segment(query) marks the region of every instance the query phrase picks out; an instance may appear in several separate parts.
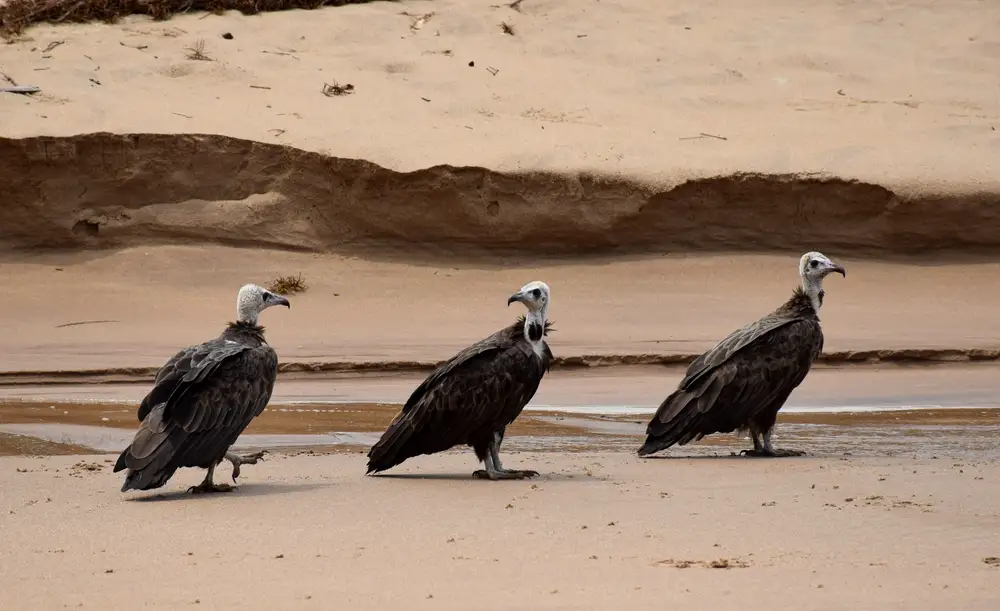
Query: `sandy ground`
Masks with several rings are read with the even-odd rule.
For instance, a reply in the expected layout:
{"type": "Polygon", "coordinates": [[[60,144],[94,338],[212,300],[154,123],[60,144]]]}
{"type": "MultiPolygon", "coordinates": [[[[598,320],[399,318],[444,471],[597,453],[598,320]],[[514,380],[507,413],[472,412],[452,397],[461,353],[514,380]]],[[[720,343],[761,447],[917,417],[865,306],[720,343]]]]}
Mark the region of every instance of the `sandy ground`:
{"type": "Polygon", "coordinates": [[[115,25],[40,26],[29,31],[27,40],[0,46],[0,69],[18,82],[43,88],[38,99],[0,93],[1,136],[73,135],[84,131],[190,133],[219,133],[370,161],[402,171],[439,164],[478,165],[498,170],[590,169],[672,183],[686,178],[739,171],[827,173],[879,183],[904,191],[910,187],[963,191],[995,189],[1000,183],[1000,54],[1000,5],[975,1],[878,3],[826,0],[805,6],[793,0],[750,0],[739,3],[686,0],[682,2],[525,0],[517,12],[497,3],[439,0],[384,3],[243,17],[187,15],[160,24],[136,17],[115,25]],[[334,81],[355,86],[354,95],[326,97],[320,88],[334,81]],[[201,39],[210,62],[186,58],[201,39]],[[501,21],[514,25],[515,36],[502,33],[501,21]]]}
{"type": "MultiPolygon", "coordinates": [[[[34,256],[0,264],[0,284],[17,288],[16,299],[0,299],[0,371],[87,369],[160,365],[179,348],[214,337],[234,314],[235,294],[242,282],[266,283],[277,275],[302,273],[311,289],[292,298],[292,309],[271,309],[261,317],[270,341],[283,361],[439,361],[507,324],[524,310],[506,306],[506,298],[530,280],[548,281],[553,293],[549,316],[557,325],[549,340],[556,355],[617,354],[688,354],[702,352],[731,331],[781,305],[798,282],[796,256],[712,256],[533,264],[528,260],[498,268],[423,266],[376,262],[332,256],[215,248],[165,247],[79,255],[34,256]]],[[[822,315],[827,351],[914,348],[996,348],[1000,343],[1000,325],[993,308],[999,264],[905,265],[844,260],[849,275],[827,278],[827,294],[822,315]]]]}
{"type": "Polygon", "coordinates": [[[471,600],[481,609],[662,609],[665,605],[720,609],[995,609],[1000,600],[994,556],[1000,556],[1000,524],[993,493],[1000,474],[997,464],[904,459],[750,461],[745,459],[641,460],[627,455],[524,453],[508,456],[507,464],[539,468],[543,477],[531,482],[487,483],[467,478],[472,465],[467,455],[448,455],[401,468],[398,477],[364,478],[361,455],[276,458],[243,472],[248,481],[239,492],[208,498],[184,496],[183,487],[198,482],[195,471],[179,476],[163,494],[121,495],[104,457],[0,458],[0,523],[6,541],[0,552],[0,598],[4,609],[97,608],[323,609],[346,605],[353,609],[378,609],[401,604],[414,609],[468,609],[471,600]]]}

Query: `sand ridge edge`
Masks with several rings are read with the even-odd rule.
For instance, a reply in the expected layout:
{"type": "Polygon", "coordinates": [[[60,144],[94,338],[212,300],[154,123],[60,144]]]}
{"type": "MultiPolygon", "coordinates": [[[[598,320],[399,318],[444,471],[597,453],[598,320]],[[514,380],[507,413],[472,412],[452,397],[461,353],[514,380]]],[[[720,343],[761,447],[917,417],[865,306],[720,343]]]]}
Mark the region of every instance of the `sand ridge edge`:
{"type": "MultiPolygon", "coordinates": [[[[873,366],[888,364],[930,366],[945,364],[980,362],[994,362],[1000,360],[1000,349],[899,349],[844,351],[825,353],[818,356],[814,364],[822,366],[873,366]]],[[[0,371],[0,386],[18,386],[93,383],[143,383],[152,381],[159,367],[115,367],[95,369],[31,371],[0,371]]],[[[305,377],[334,374],[397,373],[429,372],[444,362],[399,360],[379,361],[286,361],[279,364],[279,375],[305,377]]],[[[698,358],[698,354],[609,354],[555,357],[551,368],[566,370],[629,366],[686,366],[698,358]]]]}

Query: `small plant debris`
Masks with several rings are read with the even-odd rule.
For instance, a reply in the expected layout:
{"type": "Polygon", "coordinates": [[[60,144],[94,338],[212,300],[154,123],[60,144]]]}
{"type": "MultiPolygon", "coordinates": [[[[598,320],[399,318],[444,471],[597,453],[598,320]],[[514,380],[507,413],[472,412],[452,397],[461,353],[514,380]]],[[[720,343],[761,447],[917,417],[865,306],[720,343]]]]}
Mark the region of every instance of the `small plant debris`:
{"type": "Polygon", "coordinates": [[[290,295],[305,292],[308,287],[301,274],[294,276],[281,276],[273,280],[267,287],[269,291],[283,295],[290,295]]]}
{"type": "Polygon", "coordinates": [[[338,96],[349,95],[354,93],[354,86],[350,84],[341,85],[335,81],[332,85],[330,84],[324,83],[322,90],[321,90],[323,94],[329,97],[338,96]]]}
{"type": "Polygon", "coordinates": [[[983,563],[992,566],[1000,566],[1000,557],[987,557],[983,559],[983,563]]]}
{"type": "Polygon", "coordinates": [[[672,559],[662,560],[656,564],[670,566],[674,568],[685,569],[694,566],[698,566],[704,568],[723,569],[742,568],[750,567],[749,563],[739,559],[721,558],[709,561],[676,560],[672,559]]]}
{"type": "Polygon", "coordinates": [[[516,33],[513,25],[509,24],[506,22],[501,22],[500,27],[503,33],[512,36],[516,35],[516,33]]]}
{"type": "Polygon", "coordinates": [[[203,61],[215,61],[205,53],[205,43],[204,39],[198,39],[195,43],[193,47],[186,48],[187,53],[186,57],[190,60],[203,61]]]}
{"type": "Polygon", "coordinates": [[[410,18],[411,22],[409,27],[411,31],[415,33],[421,29],[436,13],[432,12],[420,15],[410,13],[406,11],[399,13],[399,14],[410,18]]]}

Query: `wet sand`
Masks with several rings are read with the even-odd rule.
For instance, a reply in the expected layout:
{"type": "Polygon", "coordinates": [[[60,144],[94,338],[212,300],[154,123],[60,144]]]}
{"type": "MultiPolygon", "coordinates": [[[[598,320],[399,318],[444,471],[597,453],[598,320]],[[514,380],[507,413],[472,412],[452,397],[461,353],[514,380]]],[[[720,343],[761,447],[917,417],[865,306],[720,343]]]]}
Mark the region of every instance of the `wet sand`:
{"type": "MultiPolygon", "coordinates": [[[[993,457],[1000,449],[995,440],[1000,430],[1000,365],[986,363],[977,365],[817,367],[791,397],[779,416],[778,438],[819,455],[893,456],[897,455],[993,457]]],[[[683,373],[682,368],[616,367],[551,372],[521,417],[512,426],[504,447],[524,451],[613,449],[632,453],[641,442],[646,421],[683,373]]],[[[280,380],[269,408],[252,424],[237,443],[240,448],[266,448],[272,450],[360,451],[372,445],[423,376],[402,373],[295,377],[280,380]]],[[[93,384],[80,386],[73,385],[5,387],[0,402],[0,454],[43,454],[89,451],[118,452],[132,439],[138,402],[148,391],[148,384],[93,384]]],[[[670,452],[671,456],[739,452],[747,442],[725,434],[670,452]]]]}
{"type": "MultiPolygon", "coordinates": [[[[944,363],[932,366],[880,364],[827,367],[819,363],[790,397],[782,412],[811,411],[855,411],[947,407],[1000,407],[1000,363],[944,363]]],[[[651,413],[684,376],[684,366],[613,366],[550,371],[526,410],[554,409],[575,412],[606,413],[651,413]]],[[[348,403],[373,403],[402,404],[425,377],[425,372],[374,372],[334,374],[279,374],[270,405],[348,403]]],[[[18,400],[59,403],[118,402],[137,404],[149,390],[151,382],[140,378],[130,383],[0,385],[0,402],[18,400]]]]}
{"type": "MultiPolygon", "coordinates": [[[[945,408],[845,411],[834,412],[813,410],[781,412],[777,433],[778,443],[808,450],[813,456],[894,456],[935,457],[942,456],[992,460],[1000,458],[1000,408],[945,408]]],[[[130,442],[137,424],[134,403],[47,403],[35,401],[10,401],[0,404],[0,454],[47,455],[86,451],[119,452],[130,442]],[[50,452],[45,444],[56,444],[50,452]]],[[[364,452],[374,443],[400,408],[400,404],[354,403],[324,404],[290,403],[271,406],[247,428],[234,447],[245,449],[264,449],[281,452],[297,450],[364,452]]],[[[650,410],[628,413],[584,413],[551,409],[527,411],[509,428],[504,447],[509,450],[538,452],[614,450],[632,453],[641,445],[650,410]]],[[[749,446],[749,442],[734,435],[719,435],[663,453],[667,456],[731,455],[749,446]]],[[[418,458],[415,462],[431,462],[432,458],[418,458]]]]}

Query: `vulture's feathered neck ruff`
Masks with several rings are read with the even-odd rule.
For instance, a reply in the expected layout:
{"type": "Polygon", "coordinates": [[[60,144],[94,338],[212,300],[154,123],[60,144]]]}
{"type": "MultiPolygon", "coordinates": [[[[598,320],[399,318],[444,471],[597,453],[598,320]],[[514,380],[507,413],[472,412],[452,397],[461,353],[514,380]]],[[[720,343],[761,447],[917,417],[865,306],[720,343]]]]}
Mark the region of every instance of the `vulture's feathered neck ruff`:
{"type": "Polygon", "coordinates": [[[227,340],[235,337],[246,338],[250,338],[261,343],[265,343],[264,334],[266,328],[256,323],[241,321],[227,323],[226,329],[223,335],[227,340]]]}
{"type": "Polygon", "coordinates": [[[534,318],[530,312],[527,316],[522,315],[517,318],[515,325],[519,327],[524,336],[532,347],[535,352],[539,354],[545,350],[544,343],[544,338],[549,332],[554,330],[552,321],[545,320],[544,314],[534,318]]]}

